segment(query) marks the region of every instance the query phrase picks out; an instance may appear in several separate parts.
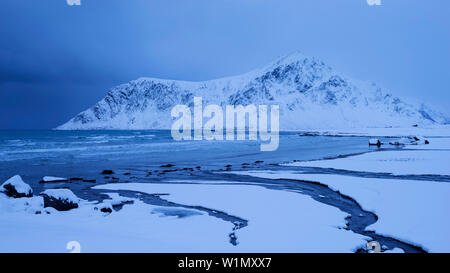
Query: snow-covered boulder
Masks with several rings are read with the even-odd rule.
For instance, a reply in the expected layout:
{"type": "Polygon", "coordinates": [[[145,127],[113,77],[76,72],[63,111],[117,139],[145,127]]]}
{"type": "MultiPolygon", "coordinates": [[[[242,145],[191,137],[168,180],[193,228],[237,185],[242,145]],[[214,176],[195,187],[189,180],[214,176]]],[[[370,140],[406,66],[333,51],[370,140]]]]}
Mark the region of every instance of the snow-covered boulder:
{"type": "Polygon", "coordinates": [[[369,146],[376,146],[380,147],[382,144],[380,140],[378,139],[369,139],[369,146]]]}
{"type": "Polygon", "coordinates": [[[416,144],[420,145],[429,144],[429,141],[428,140],[421,136],[411,136],[413,137],[408,137],[408,139],[410,139],[413,143],[411,144],[416,144]]]}
{"type": "Polygon", "coordinates": [[[9,179],[0,186],[0,192],[4,192],[7,196],[15,198],[28,197],[32,197],[33,192],[31,187],[22,180],[21,176],[17,175],[15,175],[9,179]]]}
{"type": "Polygon", "coordinates": [[[101,212],[109,214],[110,213],[112,213],[113,209],[112,204],[110,203],[102,203],[98,205],[95,208],[96,210],[100,210],[101,212]]]}
{"type": "Polygon", "coordinates": [[[102,203],[99,204],[94,207],[95,210],[98,210],[105,214],[109,214],[116,210],[116,211],[122,208],[123,205],[133,203],[134,201],[133,199],[121,196],[117,193],[104,193],[110,197],[110,199],[104,199],[102,203]]]}
{"type": "Polygon", "coordinates": [[[44,199],[44,207],[52,207],[59,211],[65,211],[79,207],[80,200],[71,190],[67,189],[48,189],[40,194],[44,199]]]}

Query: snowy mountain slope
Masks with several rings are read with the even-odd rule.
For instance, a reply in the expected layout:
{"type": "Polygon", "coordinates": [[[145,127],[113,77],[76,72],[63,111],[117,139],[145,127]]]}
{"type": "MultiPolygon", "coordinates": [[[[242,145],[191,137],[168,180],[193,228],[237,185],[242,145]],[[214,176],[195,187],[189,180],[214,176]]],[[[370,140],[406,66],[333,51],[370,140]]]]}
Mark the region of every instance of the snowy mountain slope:
{"type": "Polygon", "coordinates": [[[341,75],[319,60],[296,53],[279,59],[263,68],[238,76],[200,82],[191,82],[150,78],[141,78],[112,88],[105,98],[89,109],[81,113],[56,129],[70,130],[79,129],[170,129],[172,122],[170,112],[173,106],[181,103],[192,107],[194,96],[202,96],[204,105],[215,104],[224,106],[228,104],[236,105],[261,104],[271,105],[276,104],[280,105],[280,129],[287,130],[325,128],[386,127],[409,127],[415,124],[425,125],[449,123],[449,119],[423,105],[411,105],[392,95],[376,85],[350,79],[341,75]]]}

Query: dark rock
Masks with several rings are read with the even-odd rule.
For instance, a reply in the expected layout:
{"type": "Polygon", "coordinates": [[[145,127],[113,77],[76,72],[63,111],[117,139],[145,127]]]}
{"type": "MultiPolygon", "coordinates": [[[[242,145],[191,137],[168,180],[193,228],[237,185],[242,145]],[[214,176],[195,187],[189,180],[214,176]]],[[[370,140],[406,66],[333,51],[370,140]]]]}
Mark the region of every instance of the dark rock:
{"type": "Polygon", "coordinates": [[[80,178],[75,177],[73,178],[68,179],[71,181],[82,181],[83,179],[84,178],[80,178]]]}
{"type": "Polygon", "coordinates": [[[318,132],[302,132],[304,133],[300,133],[297,135],[302,136],[318,136],[322,135],[318,132]]]}
{"type": "Polygon", "coordinates": [[[30,197],[32,197],[33,192],[31,187],[23,181],[21,177],[18,175],[12,177],[5,182],[0,186],[0,192],[4,192],[7,196],[15,198],[30,197]]]}
{"type": "Polygon", "coordinates": [[[106,213],[111,213],[112,211],[112,209],[108,207],[104,207],[100,209],[101,212],[106,213]]]}
{"type": "Polygon", "coordinates": [[[94,207],[94,210],[98,210],[102,212],[102,213],[109,214],[113,212],[113,208],[112,204],[108,203],[101,203],[94,207]]]}
{"type": "Polygon", "coordinates": [[[78,204],[79,200],[69,189],[55,189],[53,190],[47,190],[40,194],[44,200],[44,208],[51,207],[59,211],[65,211],[80,207],[78,204]]]}
{"type": "Polygon", "coordinates": [[[265,161],[263,161],[257,160],[259,161],[255,161],[255,164],[263,163],[265,161]]]}
{"type": "Polygon", "coordinates": [[[59,211],[67,211],[69,210],[78,208],[78,204],[62,201],[61,200],[49,197],[44,197],[44,208],[51,207],[59,211]]]}
{"type": "Polygon", "coordinates": [[[110,170],[103,170],[101,174],[105,175],[109,175],[114,174],[114,171],[110,170]]]}
{"type": "Polygon", "coordinates": [[[248,163],[242,163],[242,166],[247,166],[251,164],[248,163]]]}
{"type": "Polygon", "coordinates": [[[199,166],[194,167],[197,169],[201,169],[201,167],[199,166]]]}
{"type": "Polygon", "coordinates": [[[425,144],[429,144],[430,142],[427,140],[425,140],[425,144]]]}
{"type": "Polygon", "coordinates": [[[3,191],[7,196],[15,198],[30,197],[32,197],[32,192],[24,193],[19,193],[16,189],[15,187],[10,184],[7,184],[3,186],[4,190],[3,191]]]}
{"type": "Polygon", "coordinates": [[[116,211],[118,211],[123,208],[124,205],[128,204],[132,204],[135,202],[132,200],[126,200],[128,201],[123,201],[118,204],[112,204],[112,208],[116,211]]]}
{"type": "Polygon", "coordinates": [[[380,140],[378,139],[369,139],[369,146],[374,146],[381,147],[382,144],[380,140]]]}
{"type": "Polygon", "coordinates": [[[172,167],[176,165],[170,164],[165,164],[167,165],[162,165],[159,167],[167,168],[168,167],[172,167]]]}
{"type": "Polygon", "coordinates": [[[395,142],[389,142],[390,145],[399,146],[404,145],[404,144],[397,141],[393,141],[395,142]]]}
{"type": "Polygon", "coordinates": [[[122,175],[131,175],[131,173],[129,172],[127,172],[122,175]]]}
{"type": "Polygon", "coordinates": [[[85,182],[94,183],[97,181],[94,179],[84,179],[83,181],[85,182]]]}
{"type": "Polygon", "coordinates": [[[233,166],[229,164],[224,167],[229,168],[233,166]]]}

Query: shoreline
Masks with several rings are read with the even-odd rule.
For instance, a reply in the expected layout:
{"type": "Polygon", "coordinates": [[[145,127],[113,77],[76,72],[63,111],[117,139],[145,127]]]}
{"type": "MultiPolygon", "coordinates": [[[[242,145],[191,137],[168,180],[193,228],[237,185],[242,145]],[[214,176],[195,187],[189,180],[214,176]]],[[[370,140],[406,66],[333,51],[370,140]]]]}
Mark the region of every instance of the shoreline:
{"type": "MultiPolygon", "coordinates": [[[[229,212],[226,206],[220,209],[212,205],[195,205],[183,202],[173,202],[170,192],[172,187],[186,186],[195,187],[199,186],[208,187],[222,186],[227,188],[240,187],[261,187],[281,193],[294,192],[300,196],[309,196],[315,203],[314,207],[323,205],[332,207],[351,215],[341,219],[348,224],[341,227],[343,231],[349,231],[382,242],[386,250],[402,249],[406,252],[425,252],[412,241],[399,240],[385,232],[379,233],[365,229],[377,222],[379,216],[375,213],[361,208],[360,203],[350,195],[344,195],[329,188],[326,184],[286,179],[274,181],[268,178],[266,179],[237,175],[232,172],[260,171],[269,172],[292,169],[296,166],[286,166],[281,162],[276,164],[259,160],[251,162],[239,159],[220,166],[216,164],[213,168],[204,168],[195,164],[189,167],[182,164],[165,162],[152,168],[135,168],[130,166],[112,170],[112,174],[100,174],[101,170],[97,170],[96,177],[77,176],[85,180],[95,179],[95,183],[89,183],[82,180],[74,180],[66,182],[43,183],[44,188],[60,188],[69,187],[78,197],[100,204],[104,203],[108,198],[100,188],[105,187],[118,187],[140,183],[144,185],[162,186],[165,191],[148,194],[128,191],[124,197],[131,197],[137,205],[136,209],[142,207],[149,206],[165,219],[173,217],[184,219],[203,219],[212,224],[208,217],[227,222],[232,225],[222,232],[223,239],[235,247],[227,251],[239,251],[239,242],[249,236],[248,231],[254,228],[253,220],[247,217],[243,217],[239,211],[229,212]],[[197,216],[185,211],[186,209],[196,211],[202,215],[197,216]],[[180,208],[181,214],[170,208],[174,206],[180,208]],[[186,212],[188,216],[179,216],[186,212]],[[158,208],[169,208],[167,211],[158,208]]],[[[398,179],[406,181],[418,177],[404,176],[394,176],[387,174],[360,172],[351,172],[326,168],[304,168],[298,170],[326,175],[330,173],[344,176],[361,177],[375,176],[379,179],[383,178],[398,179]]],[[[359,155],[372,154],[376,151],[380,153],[388,151],[407,151],[411,149],[392,147],[393,148],[370,149],[357,153],[336,153],[336,155],[315,160],[307,160],[297,161],[300,165],[304,162],[330,161],[355,157],[359,155]]],[[[128,210],[135,205],[125,204],[120,210],[128,210]]],[[[365,250],[362,244],[352,251],[359,252],[365,250]]],[[[287,211],[296,212],[296,207],[286,207],[287,211]]],[[[243,202],[244,207],[249,205],[252,199],[243,202]]],[[[434,178],[423,176],[421,180],[426,181],[434,178]]],[[[443,182],[448,182],[447,177],[438,177],[443,182]]],[[[122,195],[125,191],[119,189],[114,192],[122,195]]],[[[119,212],[112,211],[111,216],[105,216],[105,220],[119,212]]],[[[415,147],[413,151],[423,151],[419,147],[415,147]]],[[[186,193],[185,197],[194,198],[186,193]]],[[[233,202],[231,198],[225,202],[233,202]]],[[[266,245],[269,250],[271,245],[266,245]]],[[[296,236],[293,232],[290,236],[296,236]]],[[[320,218],[324,216],[315,215],[320,218]]]]}

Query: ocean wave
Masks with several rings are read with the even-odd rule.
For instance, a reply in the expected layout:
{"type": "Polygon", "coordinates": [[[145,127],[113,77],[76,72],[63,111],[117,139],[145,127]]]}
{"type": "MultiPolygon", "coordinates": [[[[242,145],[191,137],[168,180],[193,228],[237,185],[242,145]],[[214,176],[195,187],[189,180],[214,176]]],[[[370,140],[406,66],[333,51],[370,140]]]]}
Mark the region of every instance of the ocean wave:
{"type": "Polygon", "coordinates": [[[6,144],[9,146],[18,147],[29,146],[33,146],[37,144],[37,143],[30,140],[14,139],[10,140],[5,140],[6,144]]]}

